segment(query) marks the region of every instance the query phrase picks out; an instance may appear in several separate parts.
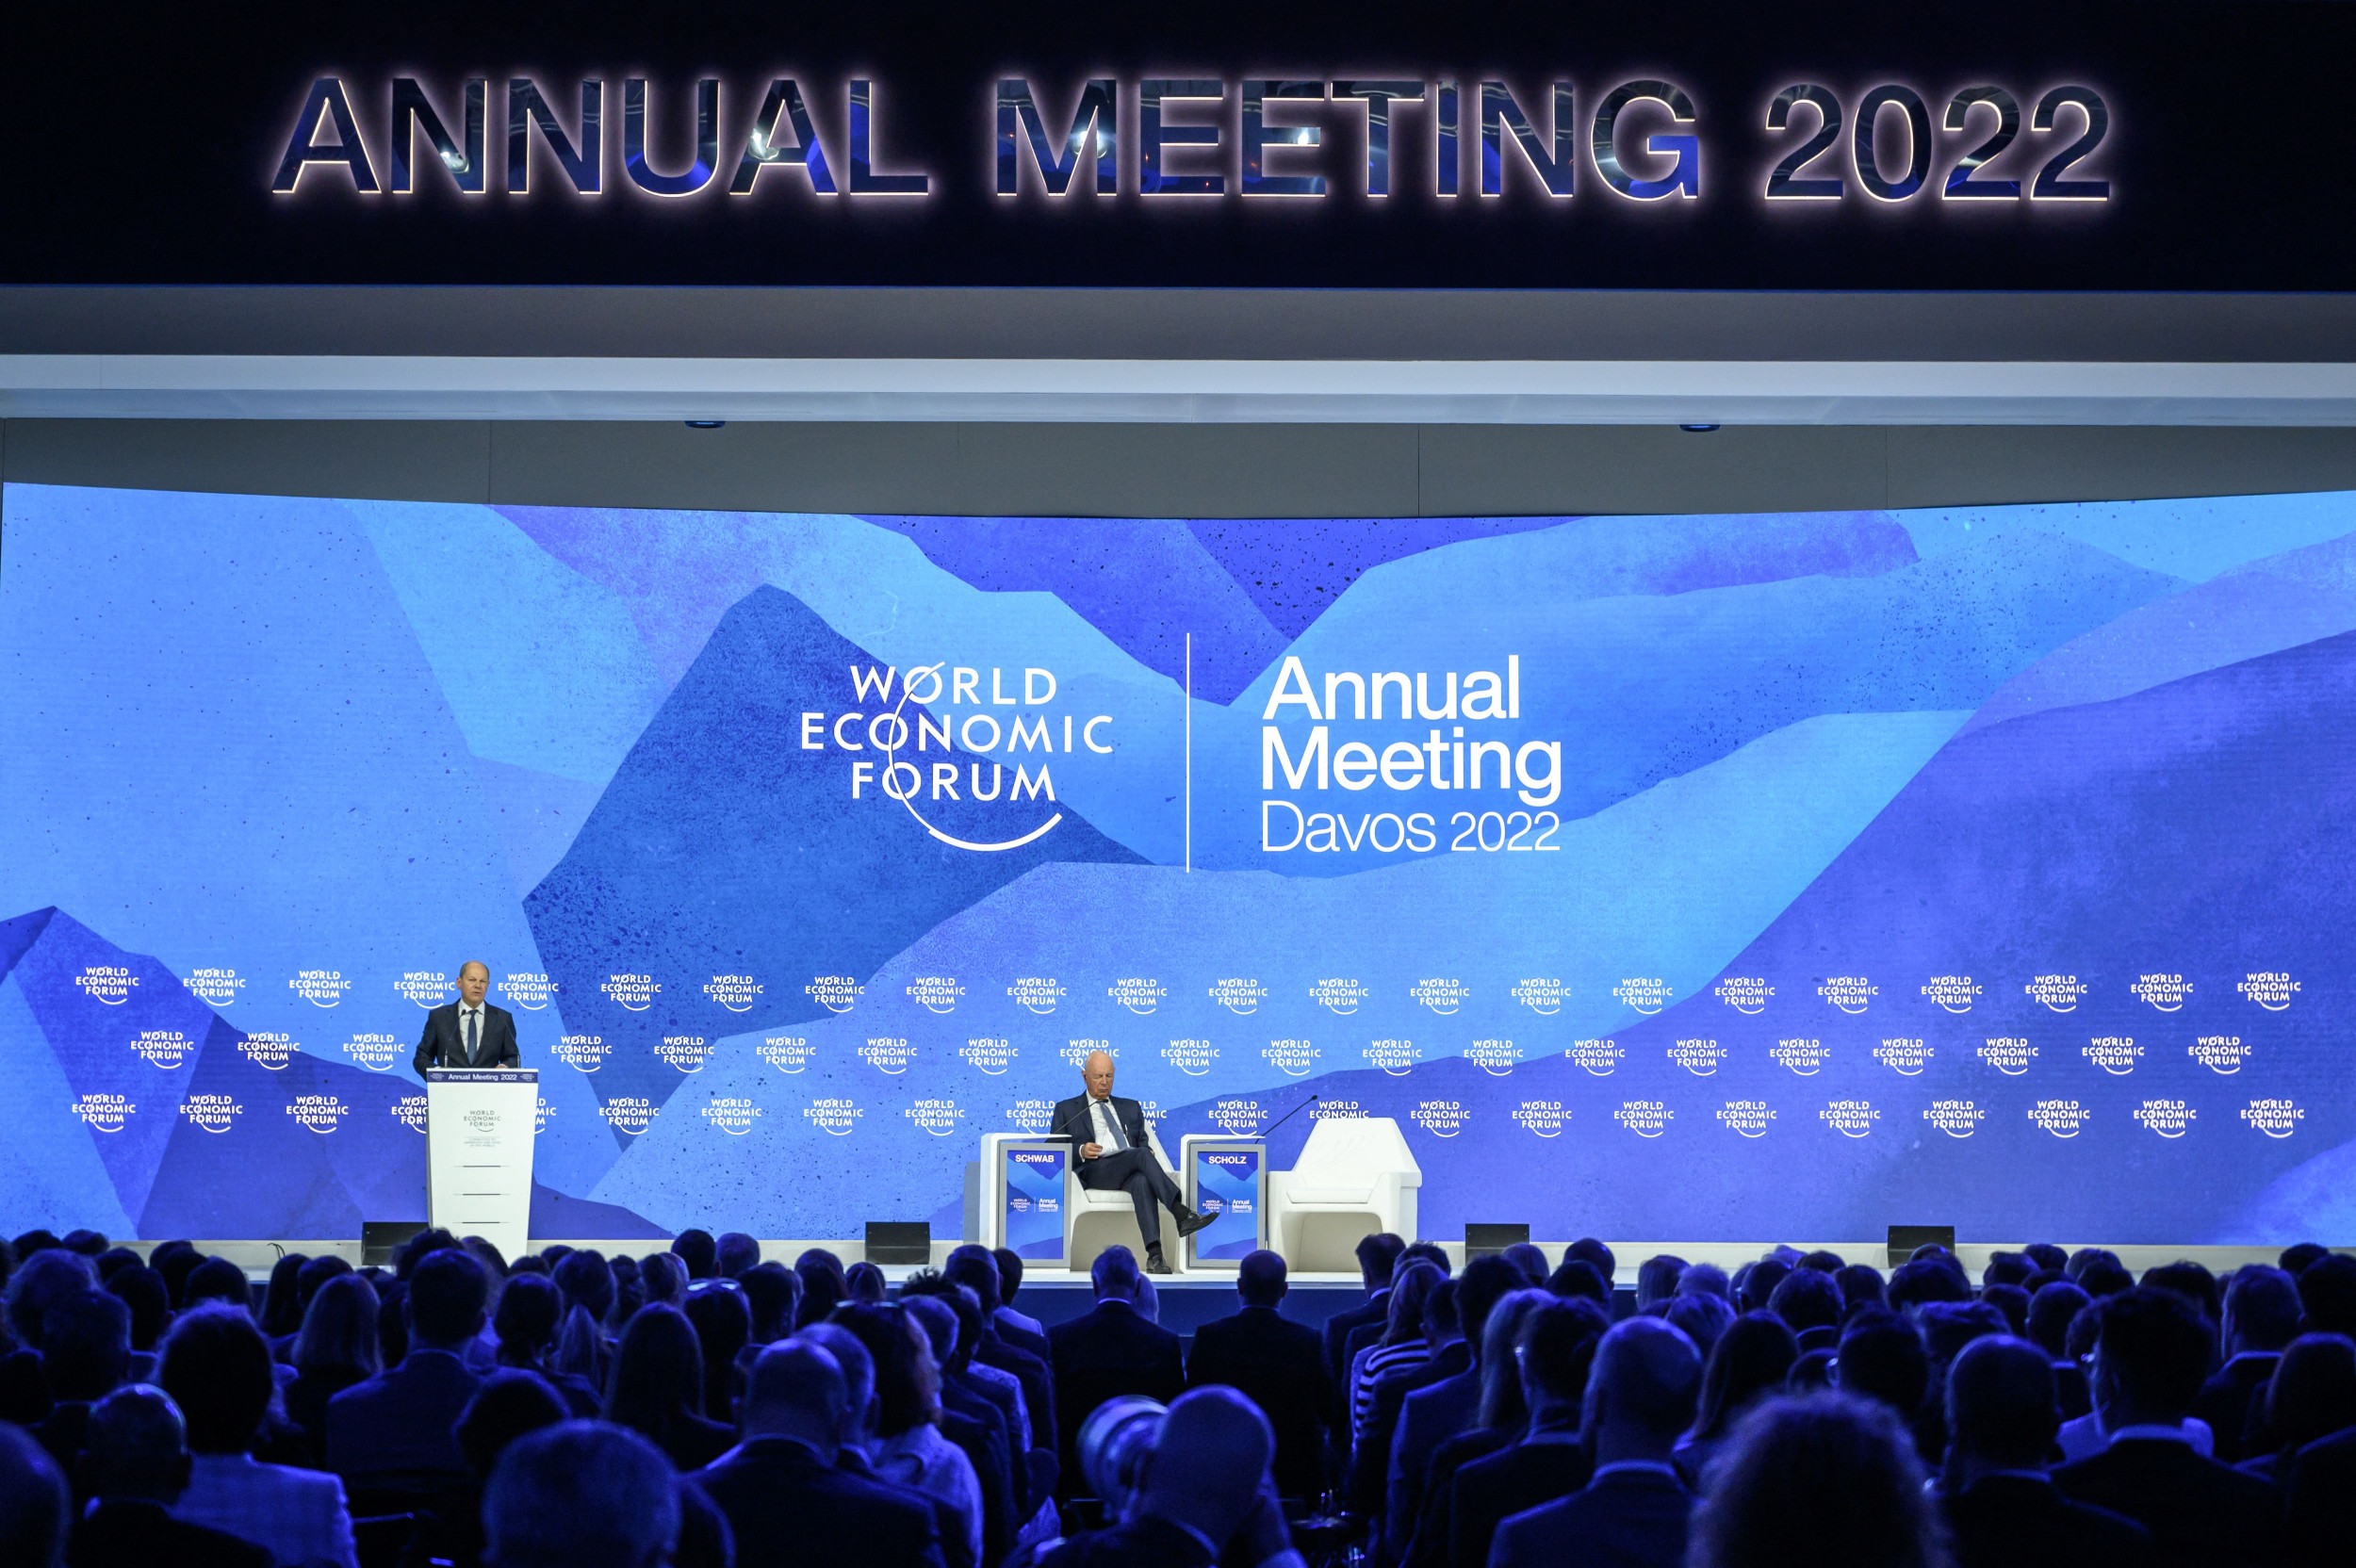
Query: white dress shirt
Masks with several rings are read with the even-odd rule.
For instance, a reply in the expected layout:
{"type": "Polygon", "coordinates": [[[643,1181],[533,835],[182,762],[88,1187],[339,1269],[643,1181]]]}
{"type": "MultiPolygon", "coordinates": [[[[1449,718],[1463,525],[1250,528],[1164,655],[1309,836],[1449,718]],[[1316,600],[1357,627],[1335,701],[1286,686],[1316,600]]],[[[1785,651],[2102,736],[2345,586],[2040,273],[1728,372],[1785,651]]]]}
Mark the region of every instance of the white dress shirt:
{"type": "Polygon", "coordinates": [[[1131,1147],[1112,1113],[1109,1099],[1089,1098],[1090,1112],[1095,1132],[1094,1141],[1101,1145],[1106,1153],[1117,1152],[1131,1147]]]}

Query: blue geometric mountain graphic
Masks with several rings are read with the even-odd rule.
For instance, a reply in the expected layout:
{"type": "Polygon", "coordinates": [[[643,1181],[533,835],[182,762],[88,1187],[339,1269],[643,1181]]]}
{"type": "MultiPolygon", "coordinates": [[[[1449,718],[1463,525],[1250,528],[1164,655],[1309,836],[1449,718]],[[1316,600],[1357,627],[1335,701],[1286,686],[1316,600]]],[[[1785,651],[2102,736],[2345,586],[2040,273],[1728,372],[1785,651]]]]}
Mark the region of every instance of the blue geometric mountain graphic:
{"type": "MultiPolygon", "coordinates": [[[[820,975],[861,980],[932,925],[1050,860],[1137,863],[1140,858],[1104,837],[1070,808],[1036,800],[1017,804],[1011,759],[990,803],[924,796],[924,811],[946,836],[995,843],[1061,810],[1061,822],[1041,837],[1006,852],[975,853],[935,838],[870,777],[855,800],[847,758],[802,746],[801,715],[838,705],[851,667],[878,663],[790,595],[764,586],[731,609],[629,756],[567,853],[525,904],[538,947],[559,983],[567,1027],[602,1037],[612,1054],[593,1082],[600,1098],[645,1097],[660,1106],[682,1080],[656,1053],[664,1037],[718,1036],[828,1016],[811,989],[820,975]],[[608,994],[614,973],[646,973],[699,986],[697,995],[668,988],[636,1011],[608,994]],[[700,989],[704,977],[747,975],[762,988],[734,1008],[700,989]]],[[[953,752],[960,779],[975,760],[953,752]]]]}

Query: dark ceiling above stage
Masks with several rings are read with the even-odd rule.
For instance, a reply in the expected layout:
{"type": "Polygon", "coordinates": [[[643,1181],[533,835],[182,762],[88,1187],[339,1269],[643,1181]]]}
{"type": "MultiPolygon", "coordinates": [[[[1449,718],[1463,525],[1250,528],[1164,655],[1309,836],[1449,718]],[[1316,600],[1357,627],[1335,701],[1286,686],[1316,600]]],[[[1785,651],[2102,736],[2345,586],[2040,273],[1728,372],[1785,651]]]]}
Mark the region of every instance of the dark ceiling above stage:
{"type": "Polygon", "coordinates": [[[2348,286],[2356,185],[2347,60],[2356,57],[2356,14],[2346,6],[2274,5],[1699,6],[962,6],[874,3],[849,7],[139,6],[55,9],[12,40],[0,168],[0,282],[41,284],[625,284],[1547,288],[2338,290],[2348,286]],[[1017,196],[997,194],[995,83],[1012,74],[1032,83],[1055,146],[1085,80],[1117,80],[1122,146],[1118,192],[1046,198],[1024,150],[1017,196]],[[1225,195],[1140,196],[1138,83],[1152,75],[1222,82],[1225,195]],[[1322,126],[1325,145],[1272,158],[1331,176],[1325,197],[1263,200],[1238,194],[1245,80],[1288,76],[1317,96],[1292,107],[1322,126]],[[577,194],[533,129],[530,192],[506,189],[511,79],[536,82],[552,123],[582,140],[580,84],[602,81],[602,193],[577,194]],[[794,78],[840,194],[817,195],[800,170],[771,165],[742,196],[728,190],[769,82],[794,78]],[[1634,176],[1662,178],[1674,160],[1651,137],[1694,138],[1700,195],[1635,201],[1611,188],[1591,142],[1596,113],[1616,85],[1644,79],[1676,90],[1635,105],[1619,147],[1634,176]],[[482,193],[466,195],[419,135],[413,192],[394,195],[393,95],[410,76],[465,147],[466,83],[483,81],[483,167],[453,152],[482,193]],[[270,185],[319,79],[340,81],[366,164],[307,164],[285,196],[270,185]],[[1377,77],[1434,84],[1393,119],[1392,195],[1367,196],[1366,108],[1328,85],[1377,77]],[[1508,88],[1538,151],[1576,175],[1569,199],[1549,199],[1509,129],[1493,154],[1479,145],[1483,80],[1508,88]],[[930,176],[924,196],[855,194],[852,81],[873,81],[873,168],[930,176]],[[1436,194],[1432,101],[1442,79],[1461,85],[1462,195],[1436,194]],[[1768,128],[1778,90],[1810,85],[1847,122],[1820,155],[1788,157],[1814,136],[1814,107],[1768,128]],[[696,82],[719,82],[706,185],[673,199],[645,189],[696,165],[696,82]],[[1769,173],[1788,159],[1796,178],[1841,181],[1837,199],[1768,201],[1769,173]],[[2038,105],[2072,87],[2101,97],[2101,143],[2070,163],[2086,108],[2038,105]],[[643,79],[641,172],[627,169],[630,79],[643,79]],[[1963,164],[2000,130],[2006,96],[2018,117],[2004,149],[1975,175],[1963,164]],[[1852,133],[1878,98],[1883,149],[1860,162],[1852,133]],[[1917,112],[1930,155],[1910,195],[1906,121],[1917,112]],[[1557,82],[1572,88],[1571,135],[1552,141],[1557,82]],[[1502,167],[1496,198],[1479,195],[1484,163],[1502,167]],[[2041,171],[2064,199],[2028,199],[2041,171]]]}

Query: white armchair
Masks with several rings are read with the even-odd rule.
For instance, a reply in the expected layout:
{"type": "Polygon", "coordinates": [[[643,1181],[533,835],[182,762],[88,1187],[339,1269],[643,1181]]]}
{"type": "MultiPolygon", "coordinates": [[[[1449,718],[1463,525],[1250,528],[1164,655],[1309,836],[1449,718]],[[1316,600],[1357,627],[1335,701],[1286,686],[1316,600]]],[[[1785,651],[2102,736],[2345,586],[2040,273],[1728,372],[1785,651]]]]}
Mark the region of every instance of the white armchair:
{"type": "MultiPolygon", "coordinates": [[[[1089,1270],[1095,1257],[1109,1246],[1128,1246],[1142,1268],[1145,1261],[1144,1243],[1136,1220],[1133,1201],[1126,1189],[1089,1189],[1079,1182],[1076,1162],[1066,1183],[1070,1245],[1070,1266],[1075,1273],[1089,1270]]],[[[1183,1266],[1183,1250],[1176,1245],[1175,1229],[1165,1210],[1162,1230],[1165,1255],[1174,1270],[1183,1266]]],[[[1168,1155],[1152,1122],[1147,1123],[1148,1147],[1174,1181],[1180,1181],[1179,1167],[1168,1155]]]]}
{"type": "Polygon", "coordinates": [[[1385,1231],[1415,1240],[1420,1169],[1396,1120],[1388,1118],[1332,1118],[1317,1121],[1292,1170],[1270,1172],[1268,1190],[1269,1217],[1275,1247],[1294,1271],[1303,1272],[1355,1272],[1355,1244],[1366,1235],[1385,1231]]]}

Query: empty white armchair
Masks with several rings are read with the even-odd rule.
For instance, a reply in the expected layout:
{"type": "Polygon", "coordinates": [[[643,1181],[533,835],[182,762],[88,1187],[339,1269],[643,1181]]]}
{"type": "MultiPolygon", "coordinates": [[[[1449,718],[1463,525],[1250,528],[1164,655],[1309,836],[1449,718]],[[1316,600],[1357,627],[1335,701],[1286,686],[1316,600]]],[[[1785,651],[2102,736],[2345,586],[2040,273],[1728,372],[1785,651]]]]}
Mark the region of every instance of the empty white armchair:
{"type": "Polygon", "coordinates": [[[1420,1169],[1396,1119],[1385,1118],[1332,1118],[1317,1121],[1292,1170],[1270,1172],[1268,1207],[1275,1247],[1296,1272],[1355,1272],[1355,1246],[1364,1235],[1386,1231],[1415,1240],[1420,1169]]]}

